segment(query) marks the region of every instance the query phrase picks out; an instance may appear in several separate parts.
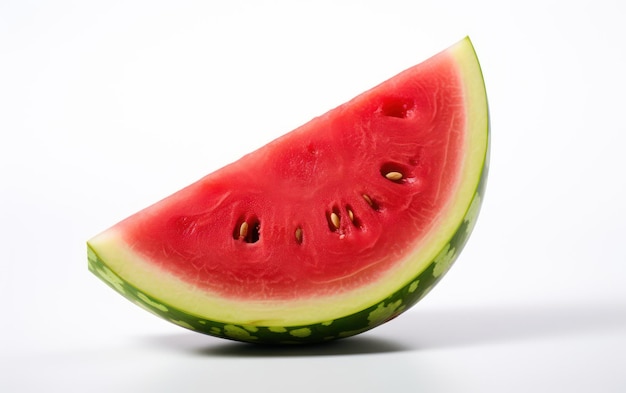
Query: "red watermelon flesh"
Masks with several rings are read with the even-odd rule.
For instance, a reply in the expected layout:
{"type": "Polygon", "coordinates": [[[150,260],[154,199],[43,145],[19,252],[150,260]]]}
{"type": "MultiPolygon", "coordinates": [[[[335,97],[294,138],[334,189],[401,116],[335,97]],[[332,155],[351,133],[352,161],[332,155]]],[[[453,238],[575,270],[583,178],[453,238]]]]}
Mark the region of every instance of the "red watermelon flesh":
{"type": "Polygon", "coordinates": [[[429,265],[464,221],[485,172],[488,135],[487,110],[480,71],[468,39],[383,83],[123,221],[88,242],[92,250],[115,277],[153,299],[147,302],[188,311],[198,318],[251,325],[286,326],[312,323],[345,316],[380,300],[380,296],[402,287],[429,265]],[[358,298],[370,303],[352,305],[349,300],[358,298]],[[315,310],[326,307],[332,309],[317,316],[315,310]]]}
{"type": "Polygon", "coordinates": [[[434,58],[429,67],[413,69],[250,154],[120,225],[125,240],[138,252],[154,261],[168,261],[162,268],[182,279],[221,296],[240,298],[298,298],[338,292],[373,281],[410,252],[449,201],[459,176],[465,117],[461,87],[453,65],[434,58]],[[445,93],[434,97],[414,94],[420,90],[447,87],[445,93]],[[396,182],[385,177],[390,172],[402,173],[402,179],[396,182]],[[333,213],[339,218],[339,229],[328,219],[333,213]],[[245,220],[249,232],[242,238],[240,228],[245,220]]]}

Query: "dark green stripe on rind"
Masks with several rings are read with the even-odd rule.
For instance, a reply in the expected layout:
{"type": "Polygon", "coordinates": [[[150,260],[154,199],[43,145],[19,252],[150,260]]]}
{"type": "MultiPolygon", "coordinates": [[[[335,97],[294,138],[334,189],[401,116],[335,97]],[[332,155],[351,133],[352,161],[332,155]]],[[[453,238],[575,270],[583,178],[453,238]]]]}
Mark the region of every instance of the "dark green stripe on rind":
{"type": "Polygon", "coordinates": [[[480,180],[470,206],[461,224],[448,242],[427,268],[390,296],[359,312],[331,321],[324,321],[309,325],[276,327],[258,326],[245,326],[209,320],[193,315],[163,302],[128,283],[111,270],[88,244],[89,270],[118,292],[136,304],[173,323],[198,332],[222,338],[248,342],[270,344],[313,343],[347,337],[364,332],[394,318],[412,306],[425,296],[450,268],[464,246],[476,222],[482,202],[488,171],[488,152],[487,154],[480,180]]]}

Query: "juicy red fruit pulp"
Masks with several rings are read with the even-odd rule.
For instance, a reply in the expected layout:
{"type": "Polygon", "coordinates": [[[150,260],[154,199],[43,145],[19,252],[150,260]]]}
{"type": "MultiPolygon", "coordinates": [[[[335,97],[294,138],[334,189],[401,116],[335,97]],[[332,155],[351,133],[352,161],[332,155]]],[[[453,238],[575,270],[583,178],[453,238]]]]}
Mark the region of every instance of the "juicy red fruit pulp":
{"type": "Polygon", "coordinates": [[[374,281],[412,252],[437,219],[458,181],[464,141],[465,119],[463,93],[457,71],[443,53],[397,76],[394,84],[386,82],[201,180],[163,201],[140,212],[141,218],[122,222],[126,243],[148,260],[168,262],[160,268],[199,288],[228,298],[247,299],[290,299],[339,293],[374,281]]]}

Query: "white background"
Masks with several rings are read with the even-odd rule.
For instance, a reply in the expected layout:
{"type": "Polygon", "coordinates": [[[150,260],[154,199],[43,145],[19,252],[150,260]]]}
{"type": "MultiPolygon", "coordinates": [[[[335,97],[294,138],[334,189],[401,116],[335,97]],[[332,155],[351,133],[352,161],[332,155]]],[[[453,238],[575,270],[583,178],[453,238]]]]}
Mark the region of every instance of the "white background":
{"type": "Polygon", "coordinates": [[[175,392],[240,391],[317,391],[538,392],[626,392],[626,253],[626,160],[624,156],[626,125],[626,33],[623,4],[616,1],[322,1],[101,1],[4,1],[0,3],[0,268],[0,392],[42,391],[175,392]],[[484,207],[473,237],[446,279],[420,304],[389,324],[355,338],[320,347],[268,349],[201,336],[162,321],[120,297],[88,272],[84,241],[123,218],[458,41],[469,34],[481,60],[490,102],[493,145],[490,177],[484,207]]]}

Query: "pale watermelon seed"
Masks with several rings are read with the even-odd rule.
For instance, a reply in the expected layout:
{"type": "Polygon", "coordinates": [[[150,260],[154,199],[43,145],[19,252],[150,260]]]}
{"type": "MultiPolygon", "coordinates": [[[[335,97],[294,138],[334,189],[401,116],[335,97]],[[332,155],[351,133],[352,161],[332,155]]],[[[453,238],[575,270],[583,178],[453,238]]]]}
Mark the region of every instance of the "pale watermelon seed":
{"type": "Polygon", "coordinates": [[[254,216],[250,217],[234,228],[233,234],[234,240],[242,240],[247,243],[255,243],[260,240],[260,223],[258,219],[254,216]]]}
{"type": "Polygon", "coordinates": [[[295,234],[296,242],[299,244],[303,243],[302,242],[303,232],[302,228],[298,227],[297,229],[296,227],[295,234]]]}
{"type": "Polygon", "coordinates": [[[378,205],[370,196],[366,194],[362,194],[363,199],[365,200],[370,207],[377,211],[379,210],[379,206],[378,205]]]}
{"type": "Polygon", "coordinates": [[[403,178],[403,174],[399,172],[395,171],[392,171],[387,173],[386,172],[385,177],[389,180],[394,181],[398,181],[402,179],[403,178]]]}
{"type": "Polygon", "coordinates": [[[353,211],[350,208],[346,208],[350,221],[354,223],[354,215],[353,211]]]}
{"type": "Polygon", "coordinates": [[[330,215],[330,219],[333,226],[337,229],[339,229],[340,225],[340,219],[338,215],[334,212],[333,211],[330,215]]]}
{"type": "Polygon", "coordinates": [[[345,208],[349,218],[353,225],[357,228],[361,229],[362,227],[361,221],[356,216],[350,205],[346,205],[346,207],[345,208]]]}
{"type": "Polygon", "coordinates": [[[239,229],[239,234],[240,238],[245,238],[248,232],[249,225],[248,224],[245,220],[241,225],[239,229]]]}

